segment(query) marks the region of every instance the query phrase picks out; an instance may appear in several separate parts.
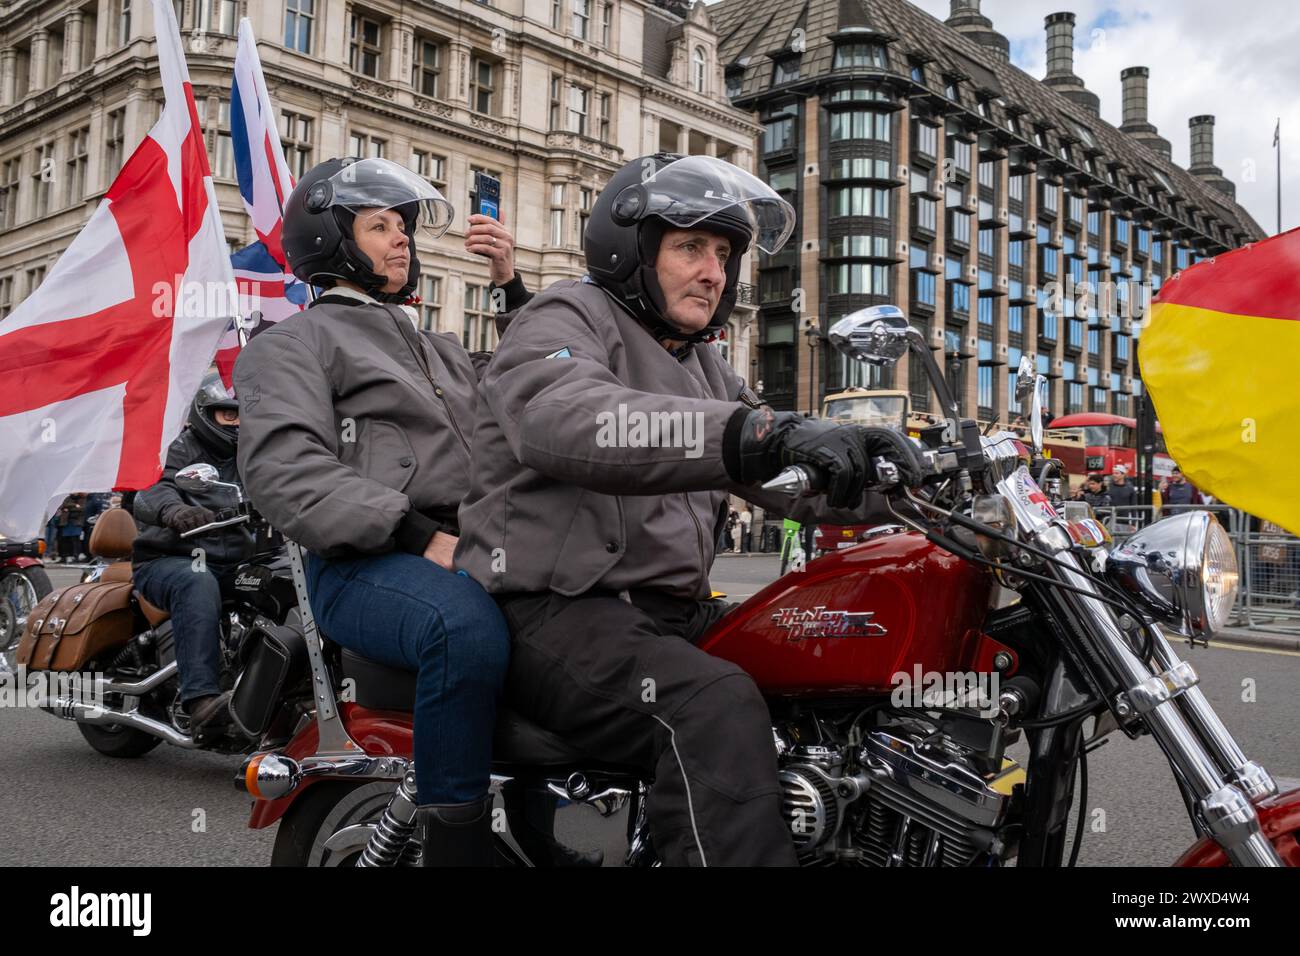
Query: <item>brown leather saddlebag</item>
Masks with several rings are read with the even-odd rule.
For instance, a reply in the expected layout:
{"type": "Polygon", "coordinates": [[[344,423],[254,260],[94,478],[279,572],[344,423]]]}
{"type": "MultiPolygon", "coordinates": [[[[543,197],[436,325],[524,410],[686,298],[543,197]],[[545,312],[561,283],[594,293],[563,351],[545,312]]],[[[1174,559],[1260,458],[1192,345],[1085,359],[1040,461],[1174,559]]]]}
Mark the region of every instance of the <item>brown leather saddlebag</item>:
{"type": "Polygon", "coordinates": [[[89,662],[99,659],[131,639],[133,624],[131,601],[131,582],[111,583],[77,583],[53,592],[42,598],[31,612],[17,650],[16,663],[32,670],[74,671],[83,669],[89,662]]]}

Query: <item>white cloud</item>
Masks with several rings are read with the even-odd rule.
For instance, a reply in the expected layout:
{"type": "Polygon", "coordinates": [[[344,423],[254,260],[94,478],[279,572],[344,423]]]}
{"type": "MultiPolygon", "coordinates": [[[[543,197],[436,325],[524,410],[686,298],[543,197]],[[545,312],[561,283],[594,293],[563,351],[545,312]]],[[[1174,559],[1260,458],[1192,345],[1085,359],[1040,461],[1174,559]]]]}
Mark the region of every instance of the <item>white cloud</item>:
{"type": "MultiPolygon", "coordinates": [[[[1290,0],[1130,0],[1122,5],[1094,0],[983,0],[982,11],[1011,42],[1013,62],[1038,79],[1045,74],[1045,15],[1066,9],[1076,13],[1075,72],[1100,98],[1102,117],[1118,127],[1122,119],[1120,70],[1133,65],[1149,66],[1149,119],[1172,144],[1174,161],[1185,168],[1190,160],[1189,117],[1202,114],[1215,114],[1215,162],[1237,186],[1237,198],[1269,234],[1276,228],[1274,127],[1279,116],[1282,124],[1283,229],[1300,225],[1300,60],[1300,18],[1290,0]]],[[[916,5],[942,20],[950,14],[950,0],[917,0],[916,5]]]]}

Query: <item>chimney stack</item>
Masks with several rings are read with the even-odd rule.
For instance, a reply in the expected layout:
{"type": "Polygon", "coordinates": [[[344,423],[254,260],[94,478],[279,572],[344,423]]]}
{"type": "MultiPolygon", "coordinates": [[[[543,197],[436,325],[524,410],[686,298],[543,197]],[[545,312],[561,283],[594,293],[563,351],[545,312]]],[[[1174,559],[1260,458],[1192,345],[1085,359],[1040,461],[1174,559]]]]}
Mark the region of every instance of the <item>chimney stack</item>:
{"type": "Polygon", "coordinates": [[[1188,172],[1235,200],[1235,185],[1223,175],[1222,169],[1214,165],[1214,133],[1215,117],[1211,115],[1198,115],[1189,120],[1191,147],[1191,162],[1188,168],[1188,172]]]}
{"type": "Polygon", "coordinates": [[[1094,116],[1100,116],[1100,100],[1095,94],[1087,90],[1083,81],[1073,73],[1073,49],[1076,18],[1073,12],[1059,12],[1046,16],[1045,21],[1047,36],[1047,73],[1043,82],[1074,102],[1082,106],[1094,116]]]}
{"type": "Polygon", "coordinates": [[[990,53],[1002,62],[1009,62],[1009,42],[1006,37],[993,29],[991,20],[980,12],[980,0],[950,0],[950,15],[944,23],[967,36],[975,42],[990,51],[990,53]]]}
{"type": "Polygon", "coordinates": [[[1172,148],[1170,142],[1158,135],[1157,128],[1148,121],[1148,96],[1149,68],[1141,65],[1127,68],[1121,72],[1123,111],[1123,121],[1120,129],[1141,143],[1172,162],[1172,148]]]}

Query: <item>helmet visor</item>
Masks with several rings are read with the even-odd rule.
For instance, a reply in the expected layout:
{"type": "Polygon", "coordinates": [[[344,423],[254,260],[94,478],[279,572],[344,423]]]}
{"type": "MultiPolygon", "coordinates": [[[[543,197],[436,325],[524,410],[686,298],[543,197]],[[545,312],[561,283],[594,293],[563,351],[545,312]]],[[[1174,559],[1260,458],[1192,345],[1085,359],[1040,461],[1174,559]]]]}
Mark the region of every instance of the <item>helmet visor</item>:
{"type": "Polygon", "coordinates": [[[450,226],[454,217],[454,208],[431,183],[403,166],[386,159],[367,158],[346,166],[328,179],[331,188],[329,206],[347,209],[359,218],[387,209],[396,209],[410,222],[413,218],[415,230],[432,238],[441,237],[450,226]]]}
{"type": "Polygon", "coordinates": [[[201,407],[223,407],[233,409],[238,409],[238,403],[231,390],[228,390],[222,381],[218,372],[213,369],[206,373],[196,394],[196,403],[201,407]]]}
{"type": "Polygon", "coordinates": [[[643,182],[647,195],[646,206],[641,215],[654,215],[679,228],[690,228],[720,213],[747,221],[753,237],[752,244],[769,254],[775,254],[784,244],[795,228],[795,212],[792,206],[765,183],[731,163],[710,156],[689,156],[672,162],[647,177],[643,182]]]}

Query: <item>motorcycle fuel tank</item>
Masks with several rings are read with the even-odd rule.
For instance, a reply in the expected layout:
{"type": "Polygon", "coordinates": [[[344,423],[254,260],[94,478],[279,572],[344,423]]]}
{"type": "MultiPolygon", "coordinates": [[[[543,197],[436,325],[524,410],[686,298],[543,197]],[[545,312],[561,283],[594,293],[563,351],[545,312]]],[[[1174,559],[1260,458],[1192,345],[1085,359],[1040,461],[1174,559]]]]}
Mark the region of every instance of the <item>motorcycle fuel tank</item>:
{"type": "Polygon", "coordinates": [[[938,547],[918,533],[882,528],[859,546],[826,555],[768,585],[715,625],[698,644],[705,651],[744,667],[764,694],[854,696],[886,694],[899,684],[896,673],[987,671],[990,641],[981,631],[994,581],[986,571],[938,547]]]}

